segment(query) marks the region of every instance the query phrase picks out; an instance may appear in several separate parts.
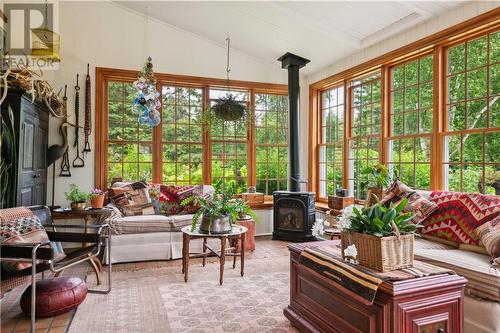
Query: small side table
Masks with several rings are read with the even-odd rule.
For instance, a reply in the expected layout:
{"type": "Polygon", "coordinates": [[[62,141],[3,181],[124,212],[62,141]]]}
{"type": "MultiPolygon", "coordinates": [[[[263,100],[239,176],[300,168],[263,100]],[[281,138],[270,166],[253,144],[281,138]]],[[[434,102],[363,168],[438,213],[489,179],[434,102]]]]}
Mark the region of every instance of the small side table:
{"type": "Polygon", "coordinates": [[[183,259],[182,271],[184,274],[184,281],[187,282],[188,280],[189,260],[193,258],[202,258],[202,263],[205,267],[207,257],[211,257],[215,256],[219,258],[220,262],[220,275],[219,282],[221,286],[223,284],[224,266],[226,256],[233,256],[233,270],[236,266],[236,257],[240,257],[241,261],[241,268],[240,275],[244,276],[244,268],[245,246],[242,245],[245,243],[245,236],[248,230],[245,226],[233,226],[233,227],[230,233],[222,234],[208,234],[202,233],[197,229],[191,232],[191,226],[187,226],[181,229],[183,236],[183,242],[182,261],[183,259]],[[190,254],[189,249],[190,239],[199,239],[203,238],[203,253],[190,254]],[[221,247],[220,251],[213,250],[207,243],[207,239],[214,238],[220,239],[221,243],[221,247]],[[231,238],[241,242],[241,251],[239,252],[233,247],[226,248],[226,245],[231,238]]]}
{"type": "MultiPolygon", "coordinates": [[[[109,208],[104,207],[98,209],[88,208],[84,209],[86,210],[78,211],[70,209],[59,208],[52,210],[51,214],[52,220],[62,220],[66,219],[68,220],[79,219],[83,219],[85,226],[93,225],[93,220],[97,218],[104,218],[110,216],[113,210],[109,208]]],[[[102,268],[102,263],[96,259],[96,261],[91,261],[98,266],[99,272],[102,268]]],[[[86,243],[82,243],[82,247],[86,247],[88,244],[86,243]]],[[[85,233],[87,233],[87,229],[85,229],[85,233]]]]}
{"type": "Polygon", "coordinates": [[[108,216],[112,214],[112,209],[104,207],[105,208],[92,209],[94,208],[86,208],[85,210],[79,211],[68,209],[59,208],[52,211],[51,214],[53,220],[66,219],[83,219],[86,226],[91,225],[95,218],[100,218],[107,215],[108,216]]]}

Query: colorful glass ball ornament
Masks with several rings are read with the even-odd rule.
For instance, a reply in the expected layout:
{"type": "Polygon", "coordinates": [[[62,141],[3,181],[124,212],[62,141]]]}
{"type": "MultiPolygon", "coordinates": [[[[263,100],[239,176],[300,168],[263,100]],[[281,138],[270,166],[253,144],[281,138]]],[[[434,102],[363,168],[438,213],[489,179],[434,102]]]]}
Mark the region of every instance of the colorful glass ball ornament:
{"type": "Polygon", "coordinates": [[[139,116],[138,120],[141,125],[148,125],[152,127],[159,125],[161,119],[159,110],[161,107],[160,94],[156,89],[156,79],[154,76],[152,59],[150,56],[147,62],[143,68],[138,74],[138,79],[132,84],[137,90],[137,95],[133,102],[132,111],[140,115],[139,116]]]}

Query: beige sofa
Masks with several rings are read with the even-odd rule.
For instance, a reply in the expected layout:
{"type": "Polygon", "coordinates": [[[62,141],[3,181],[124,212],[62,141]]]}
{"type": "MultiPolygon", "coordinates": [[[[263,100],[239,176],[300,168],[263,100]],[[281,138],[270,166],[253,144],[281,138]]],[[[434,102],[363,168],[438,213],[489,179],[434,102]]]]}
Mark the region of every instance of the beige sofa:
{"type": "MultiPolygon", "coordinates": [[[[415,244],[415,259],[430,263],[439,266],[448,268],[467,279],[464,301],[464,333],[500,333],[500,268],[492,266],[490,256],[482,246],[461,245],[431,237],[426,237],[426,239],[421,238],[417,238],[415,244]]],[[[428,198],[431,192],[424,191],[418,192],[428,198]]]]}
{"type": "MultiPolygon", "coordinates": [[[[166,260],[182,258],[182,228],[191,224],[193,215],[189,214],[173,215],[168,216],[160,215],[148,215],[124,216],[117,207],[112,204],[107,204],[108,207],[113,208],[114,212],[105,222],[109,225],[112,233],[112,249],[111,258],[104,257],[105,262],[119,263],[128,262],[158,260],[166,260]]],[[[190,242],[190,250],[193,252],[201,252],[202,248],[202,240],[194,240],[190,242]]],[[[217,239],[209,239],[208,243],[215,249],[221,246],[217,239]]],[[[129,182],[115,182],[112,186],[117,187],[129,184],[129,182]]],[[[213,187],[204,185],[203,192],[213,191],[213,187]]]]}

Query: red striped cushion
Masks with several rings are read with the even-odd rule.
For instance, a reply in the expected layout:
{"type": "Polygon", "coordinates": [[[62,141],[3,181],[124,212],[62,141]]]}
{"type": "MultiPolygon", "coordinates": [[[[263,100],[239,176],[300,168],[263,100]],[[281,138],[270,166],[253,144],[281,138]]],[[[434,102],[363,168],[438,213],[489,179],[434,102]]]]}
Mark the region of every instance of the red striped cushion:
{"type": "Polygon", "coordinates": [[[479,236],[473,231],[485,223],[497,217],[500,213],[500,198],[477,194],[457,192],[451,192],[435,191],[430,194],[429,199],[439,206],[426,220],[421,233],[460,243],[479,245],[479,236]]]}

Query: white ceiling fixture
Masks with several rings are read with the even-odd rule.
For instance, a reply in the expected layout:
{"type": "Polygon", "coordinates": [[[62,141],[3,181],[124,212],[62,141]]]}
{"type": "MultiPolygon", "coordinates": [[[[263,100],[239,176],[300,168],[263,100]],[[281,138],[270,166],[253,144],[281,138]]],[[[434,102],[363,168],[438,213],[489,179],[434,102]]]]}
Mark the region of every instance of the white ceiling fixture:
{"type": "Polygon", "coordinates": [[[312,2],[308,1],[278,2],[263,2],[237,1],[233,2],[207,1],[172,2],[168,1],[115,1],[120,5],[144,14],[145,8],[148,7],[150,16],[160,21],[203,37],[225,47],[224,42],[220,37],[231,31],[233,48],[279,67],[281,65],[275,60],[285,52],[296,53],[312,61],[302,72],[307,75],[339,60],[348,55],[381,41],[454,7],[461,5],[464,1],[439,1],[429,2],[407,1],[362,2],[354,1],[312,2]]]}

